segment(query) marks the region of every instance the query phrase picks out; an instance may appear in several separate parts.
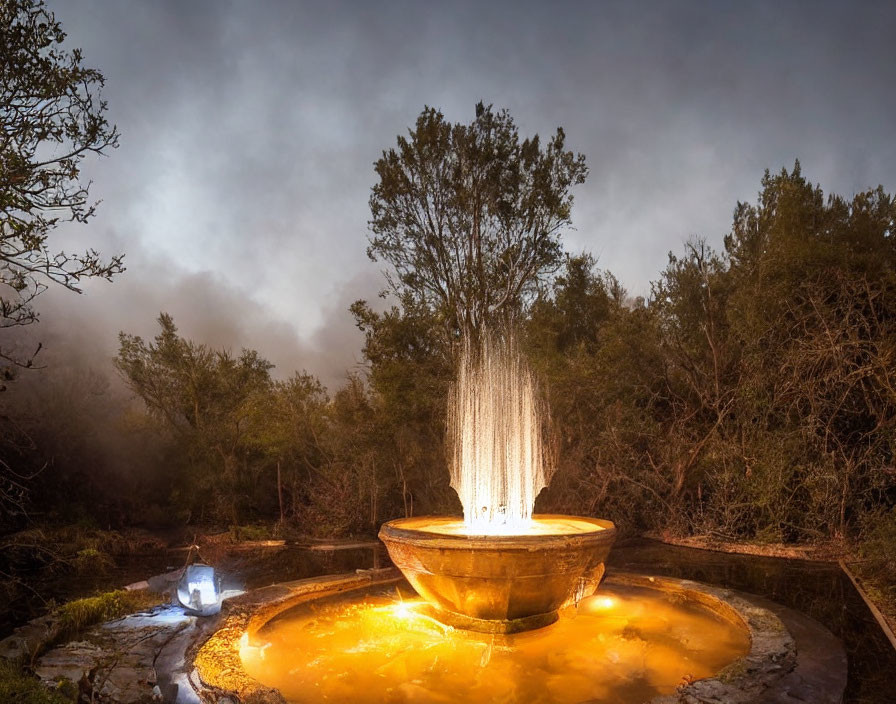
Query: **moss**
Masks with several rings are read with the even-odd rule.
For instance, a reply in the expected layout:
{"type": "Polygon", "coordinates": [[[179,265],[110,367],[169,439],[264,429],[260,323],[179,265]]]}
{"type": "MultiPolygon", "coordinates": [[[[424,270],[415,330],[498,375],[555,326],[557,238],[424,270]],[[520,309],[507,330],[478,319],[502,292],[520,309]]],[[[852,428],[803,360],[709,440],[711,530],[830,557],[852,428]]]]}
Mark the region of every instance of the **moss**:
{"type": "Polygon", "coordinates": [[[730,684],[742,678],[747,672],[747,665],[746,660],[742,658],[732,663],[717,674],[717,679],[724,684],[730,684]]]}
{"type": "Polygon", "coordinates": [[[60,691],[54,691],[34,677],[29,675],[10,663],[0,659],[0,701],[18,704],[71,704],[73,698],[66,696],[60,691]]]}
{"type": "Polygon", "coordinates": [[[91,597],[79,599],[60,606],[56,611],[58,618],[58,631],[53,639],[56,643],[71,639],[84,630],[94,625],[151,607],[161,603],[159,595],[143,591],[116,590],[91,597]]]}

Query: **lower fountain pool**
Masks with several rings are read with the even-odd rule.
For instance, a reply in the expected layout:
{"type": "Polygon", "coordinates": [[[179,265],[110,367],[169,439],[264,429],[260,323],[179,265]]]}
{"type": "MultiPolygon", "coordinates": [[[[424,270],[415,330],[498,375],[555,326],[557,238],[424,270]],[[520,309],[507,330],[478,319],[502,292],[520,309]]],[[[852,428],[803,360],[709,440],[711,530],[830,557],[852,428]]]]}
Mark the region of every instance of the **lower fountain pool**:
{"type": "Polygon", "coordinates": [[[561,611],[559,620],[544,628],[510,635],[486,634],[451,628],[433,617],[428,606],[402,581],[399,586],[381,586],[313,599],[284,611],[244,640],[239,652],[245,672],[263,685],[275,688],[288,702],[454,702],[555,703],[606,702],[639,704],[661,695],[674,693],[680,685],[712,675],[749,653],[751,642],[748,627],[731,608],[697,593],[610,580],[599,593],[561,611]]]}

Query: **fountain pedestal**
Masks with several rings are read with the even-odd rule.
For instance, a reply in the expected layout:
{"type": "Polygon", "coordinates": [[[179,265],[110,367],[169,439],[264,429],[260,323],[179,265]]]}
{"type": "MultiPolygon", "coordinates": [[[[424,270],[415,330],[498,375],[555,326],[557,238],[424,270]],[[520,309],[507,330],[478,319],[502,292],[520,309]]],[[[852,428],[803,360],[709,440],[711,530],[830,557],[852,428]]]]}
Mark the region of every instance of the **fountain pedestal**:
{"type": "Polygon", "coordinates": [[[468,535],[462,532],[462,520],[445,517],[420,517],[394,520],[384,524],[379,534],[392,560],[419,594],[431,604],[436,617],[452,626],[489,633],[510,633],[542,627],[556,621],[558,610],[594,593],[604,573],[604,562],[615,539],[616,529],[612,522],[599,519],[546,514],[533,516],[533,532],[521,535],[468,535]]]}

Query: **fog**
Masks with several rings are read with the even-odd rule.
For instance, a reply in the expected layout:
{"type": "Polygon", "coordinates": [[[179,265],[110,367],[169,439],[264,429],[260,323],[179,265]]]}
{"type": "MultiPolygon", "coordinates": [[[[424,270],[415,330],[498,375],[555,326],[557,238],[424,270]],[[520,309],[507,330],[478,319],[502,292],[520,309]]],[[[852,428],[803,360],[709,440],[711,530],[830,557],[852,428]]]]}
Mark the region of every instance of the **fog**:
{"type": "Polygon", "coordinates": [[[893,3],[863,3],[859,11],[839,3],[488,3],[296,3],[180,2],[124,3],[108,0],[50,0],[73,45],[82,47],[87,63],[105,72],[109,115],[122,133],[120,148],[84,164],[95,197],[103,201],[89,226],[60,227],[53,246],[69,249],[93,245],[108,255],[124,252],[127,269],[113,284],[89,282],[83,296],[52,290],[39,299],[39,334],[49,353],[114,355],[119,330],[151,336],[159,311],[171,312],[185,336],[218,347],[256,349],[277,366],[279,377],[306,368],[332,386],[359,363],[362,339],[346,309],[355,298],[374,299],[382,286],[379,266],[365,258],[367,200],[374,177],[372,163],[413,121],[425,104],[440,107],[451,121],[469,121],[479,99],[510,110],[525,136],[565,127],[568,147],[586,154],[592,175],[575,193],[574,226],[564,237],[569,251],[589,250],[636,295],[645,295],[671,251],[696,234],[719,246],[737,200],[754,200],[764,168],[778,170],[799,158],[808,177],[845,196],[880,183],[890,191],[896,182],[896,140],[891,139],[896,63],[890,29],[896,20],[893,3]]]}

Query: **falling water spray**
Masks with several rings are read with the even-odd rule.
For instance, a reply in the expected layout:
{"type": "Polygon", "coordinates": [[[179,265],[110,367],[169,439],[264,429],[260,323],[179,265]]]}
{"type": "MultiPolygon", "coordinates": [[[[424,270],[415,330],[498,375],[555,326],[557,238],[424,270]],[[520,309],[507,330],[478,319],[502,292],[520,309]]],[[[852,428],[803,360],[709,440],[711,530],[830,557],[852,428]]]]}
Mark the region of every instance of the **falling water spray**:
{"type": "Polygon", "coordinates": [[[549,468],[542,441],[542,423],[545,415],[537,399],[532,375],[521,355],[514,337],[509,333],[484,332],[477,343],[466,337],[456,379],[449,396],[448,437],[451,454],[451,484],[460,497],[467,531],[471,534],[521,534],[529,531],[535,499],[549,479],[549,468]]]}

